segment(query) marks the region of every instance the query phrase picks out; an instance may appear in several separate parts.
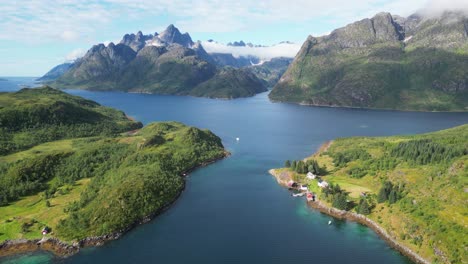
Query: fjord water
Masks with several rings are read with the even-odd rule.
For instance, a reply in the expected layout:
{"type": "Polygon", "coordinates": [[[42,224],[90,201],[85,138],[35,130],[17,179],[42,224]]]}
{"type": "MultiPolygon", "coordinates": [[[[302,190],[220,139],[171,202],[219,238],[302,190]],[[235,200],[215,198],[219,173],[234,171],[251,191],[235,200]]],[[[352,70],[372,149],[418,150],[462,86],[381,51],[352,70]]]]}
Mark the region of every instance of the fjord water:
{"type": "MultiPolygon", "coordinates": [[[[167,211],[150,222],[134,229],[119,239],[101,247],[84,249],[78,254],[66,259],[58,259],[47,253],[38,252],[6,259],[2,261],[19,263],[252,263],[411,263],[408,259],[392,249],[371,230],[356,223],[334,220],[332,225],[327,224],[331,218],[306,207],[305,201],[301,198],[294,198],[267,173],[270,168],[281,167],[286,159],[301,159],[313,153],[324,142],[338,137],[359,136],[380,136],[429,132],[468,123],[468,113],[425,113],[310,107],[281,103],[270,103],[266,92],[250,98],[225,101],[201,98],[71,90],[67,92],[94,100],[104,105],[118,108],[145,124],[154,121],[174,120],[202,128],[208,128],[221,137],[225,146],[232,154],[228,158],[193,172],[187,179],[186,189],[176,203],[167,211]]],[[[12,89],[0,83],[0,91],[12,89]]]]}

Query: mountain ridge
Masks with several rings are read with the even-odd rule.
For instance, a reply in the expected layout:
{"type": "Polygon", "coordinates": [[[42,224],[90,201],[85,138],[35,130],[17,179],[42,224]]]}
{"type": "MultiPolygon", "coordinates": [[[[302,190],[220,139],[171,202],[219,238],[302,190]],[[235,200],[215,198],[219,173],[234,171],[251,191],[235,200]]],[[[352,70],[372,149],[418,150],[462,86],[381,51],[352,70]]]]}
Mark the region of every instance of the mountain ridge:
{"type": "MultiPolygon", "coordinates": [[[[193,42],[188,32],[183,34],[172,24],[160,33],[145,35],[140,31],[135,34],[125,34],[118,44],[111,43],[106,46],[102,44],[95,45],[80,59],[76,61],[71,68],[49,85],[58,88],[75,88],[97,90],[115,90],[131,92],[140,92],[161,94],[190,95],[204,97],[231,98],[251,96],[267,90],[263,83],[255,76],[247,76],[245,71],[235,70],[224,71],[204,49],[200,42],[193,42]],[[224,87],[215,87],[204,83],[218,77],[223,72],[229,72],[232,83],[224,87]],[[233,78],[244,74],[244,78],[233,78]],[[223,94],[215,90],[224,90],[223,94]],[[203,89],[197,88],[202,85],[203,89]]],[[[224,83],[213,80],[214,83],[224,83]]]]}
{"type": "Polygon", "coordinates": [[[333,31],[328,35],[320,37],[309,36],[284,75],[280,79],[269,96],[273,101],[285,101],[313,105],[432,111],[468,111],[468,89],[468,39],[466,30],[467,18],[463,14],[450,12],[439,18],[426,18],[416,15],[404,18],[386,13],[380,13],[373,17],[358,21],[333,31]]]}

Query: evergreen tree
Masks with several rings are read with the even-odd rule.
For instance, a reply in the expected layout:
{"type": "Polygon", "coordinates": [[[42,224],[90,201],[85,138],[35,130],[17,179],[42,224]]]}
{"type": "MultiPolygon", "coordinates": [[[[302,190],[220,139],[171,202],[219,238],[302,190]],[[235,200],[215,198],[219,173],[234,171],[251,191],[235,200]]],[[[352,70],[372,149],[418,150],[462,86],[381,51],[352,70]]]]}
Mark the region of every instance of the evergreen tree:
{"type": "Polygon", "coordinates": [[[397,193],[395,189],[392,189],[389,195],[388,199],[390,204],[391,204],[395,203],[398,199],[398,197],[397,193]]]}
{"type": "Polygon", "coordinates": [[[384,187],[382,187],[379,191],[377,199],[378,202],[381,203],[385,202],[388,198],[387,194],[384,187]]]}
{"type": "Polygon", "coordinates": [[[307,167],[305,163],[303,162],[302,161],[301,168],[301,172],[299,172],[304,174],[307,173],[307,167]]]}
{"type": "Polygon", "coordinates": [[[296,172],[299,173],[305,173],[306,167],[305,168],[305,163],[301,160],[297,162],[296,168],[296,172]]]}
{"type": "Polygon", "coordinates": [[[343,210],[347,210],[347,195],[343,193],[338,193],[333,196],[333,201],[332,203],[333,207],[343,210]]]}
{"type": "Polygon", "coordinates": [[[288,160],[286,160],[285,165],[286,168],[290,168],[291,166],[291,162],[288,160]]]}
{"type": "Polygon", "coordinates": [[[313,173],[316,174],[314,170],[314,169],[313,165],[309,165],[308,167],[308,171],[313,173]]]}
{"type": "Polygon", "coordinates": [[[8,204],[8,200],[6,195],[0,195],[0,206],[3,206],[8,204]]]}
{"type": "Polygon", "coordinates": [[[340,184],[337,184],[333,186],[333,193],[335,194],[343,192],[342,191],[339,185],[340,184]]]}
{"type": "Polygon", "coordinates": [[[320,166],[319,166],[317,161],[314,160],[313,164],[314,172],[315,174],[319,174],[320,172],[320,166]]]}
{"type": "Polygon", "coordinates": [[[370,207],[366,199],[361,199],[357,208],[357,212],[360,214],[366,215],[370,214],[370,207]]]}
{"type": "Polygon", "coordinates": [[[292,162],[290,168],[294,171],[296,171],[297,163],[295,160],[293,161],[292,162]]]}

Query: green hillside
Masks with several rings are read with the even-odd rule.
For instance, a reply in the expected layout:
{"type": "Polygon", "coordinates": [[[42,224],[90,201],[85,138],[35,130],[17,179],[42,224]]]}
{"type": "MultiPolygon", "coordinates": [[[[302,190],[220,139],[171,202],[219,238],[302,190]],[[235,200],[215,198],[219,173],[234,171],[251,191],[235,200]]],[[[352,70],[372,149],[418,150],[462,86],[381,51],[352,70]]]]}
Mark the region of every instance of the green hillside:
{"type": "Polygon", "coordinates": [[[67,88],[97,90],[116,90],[120,91],[178,95],[186,95],[215,98],[227,98],[248,97],[267,90],[264,83],[249,71],[239,69],[217,66],[212,57],[207,53],[199,42],[193,43],[188,33],[181,34],[178,29],[171,25],[159,35],[144,35],[140,32],[136,35],[125,35],[119,44],[110,43],[107,47],[103,44],[94,45],[86,54],[50,83],[54,88],[63,89],[67,88]]]}
{"type": "MultiPolygon", "coordinates": [[[[49,88],[22,90],[18,93],[2,94],[2,98],[15,98],[22,101],[3,103],[1,113],[31,113],[45,105],[45,109],[66,101],[59,111],[50,110],[47,114],[57,114],[56,119],[66,123],[60,125],[62,130],[68,132],[58,137],[46,137],[60,140],[33,141],[27,148],[24,144],[22,150],[10,149],[9,154],[0,154],[0,242],[8,239],[41,238],[41,230],[46,225],[52,232],[46,236],[56,237],[64,241],[70,241],[122,231],[158,212],[170,204],[178,197],[184,186],[183,174],[196,167],[226,156],[221,139],[209,131],[187,126],[175,122],[151,123],[143,128],[123,133],[116,133],[140,127],[140,124],[127,120],[122,112],[100,106],[94,102],[70,95],[49,88]],[[75,134],[68,130],[83,125],[87,128],[86,133],[75,134]],[[68,121],[62,118],[58,113],[67,113],[68,121]],[[27,108],[29,112],[11,110],[27,108]],[[109,122],[104,127],[101,121],[109,122]]],[[[31,133],[42,128],[43,120],[39,119],[37,126],[5,126],[10,129],[3,132],[6,137],[14,138],[19,133],[31,133]]],[[[59,121],[50,121],[51,129],[44,130],[44,135],[48,136],[59,121]]]]}
{"type": "Polygon", "coordinates": [[[190,93],[190,95],[197,96],[201,96],[213,98],[228,98],[228,99],[253,96],[258,93],[265,92],[266,89],[263,83],[250,71],[246,69],[237,69],[229,67],[225,67],[217,72],[212,78],[195,87],[190,93]]]}
{"type": "Polygon", "coordinates": [[[404,18],[381,12],[374,17],[356,22],[334,31],[329,35],[317,38],[310,36],[306,41],[286,72],[270,94],[271,99],[277,101],[288,101],[314,105],[410,110],[429,111],[468,111],[468,49],[466,29],[467,18],[463,14],[447,13],[437,18],[427,18],[415,16],[404,18]]]}
{"type": "Polygon", "coordinates": [[[324,148],[306,161],[293,162],[290,168],[279,170],[292,173],[295,180],[309,183],[314,192],[319,193],[319,199],[334,207],[364,214],[381,225],[390,235],[425,258],[435,263],[466,263],[468,259],[465,249],[468,245],[467,229],[468,217],[468,194],[467,190],[468,180],[468,124],[454,128],[432,133],[410,136],[345,138],[334,140],[328,148],[324,148]],[[312,164],[315,160],[321,168],[317,171],[323,181],[330,183],[330,188],[322,189],[317,186],[317,180],[307,180],[304,173],[308,170],[304,164],[312,164]]]}
{"type": "Polygon", "coordinates": [[[40,143],[67,138],[103,135],[113,135],[122,132],[140,128],[142,124],[129,119],[123,112],[99,105],[95,102],[67,94],[63,92],[46,86],[39,89],[32,89],[26,88],[14,93],[0,93],[0,155],[6,154],[31,147],[40,143]]]}

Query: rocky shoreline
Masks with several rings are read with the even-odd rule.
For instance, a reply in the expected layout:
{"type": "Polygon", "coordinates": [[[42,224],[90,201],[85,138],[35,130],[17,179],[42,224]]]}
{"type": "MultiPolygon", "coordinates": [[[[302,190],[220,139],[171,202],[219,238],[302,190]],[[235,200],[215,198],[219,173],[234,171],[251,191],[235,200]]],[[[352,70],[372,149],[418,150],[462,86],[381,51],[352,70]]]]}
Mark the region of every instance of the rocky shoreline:
{"type": "MultiPolygon", "coordinates": [[[[377,223],[363,215],[348,211],[340,210],[329,206],[320,201],[311,202],[307,202],[308,206],[309,206],[325,214],[341,220],[345,220],[352,221],[359,223],[368,227],[378,234],[379,237],[387,242],[387,244],[398,251],[403,255],[409,258],[414,262],[420,264],[430,264],[431,262],[423,258],[413,251],[407,247],[401,244],[393,238],[380,226],[377,223]]],[[[281,186],[287,187],[287,181],[281,179],[279,174],[272,168],[269,172],[277,181],[281,186]]]]}
{"type": "MultiPolygon", "coordinates": [[[[137,226],[148,222],[171,207],[178,199],[184,190],[185,188],[185,180],[183,186],[183,187],[173,201],[162,208],[138,221],[137,221],[125,229],[109,234],[101,236],[87,237],[77,242],[70,244],[62,241],[56,238],[28,239],[7,240],[1,243],[0,244],[0,258],[24,253],[37,251],[39,250],[52,252],[56,256],[64,258],[75,254],[79,252],[81,248],[88,247],[101,246],[106,242],[118,239],[124,234],[137,226]]],[[[230,156],[229,152],[225,151],[223,155],[217,158],[205,162],[184,172],[182,177],[186,177],[190,173],[199,168],[203,167],[230,156]]]]}
{"type": "Polygon", "coordinates": [[[454,110],[450,111],[434,110],[428,110],[408,109],[388,108],[368,107],[348,106],[344,105],[330,104],[325,104],[313,103],[302,101],[301,102],[295,101],[282,100],[272,99],[268,99],[273,103],[286,103],[312,107],[329,108],[346,109],[369,110],[385,111],[398,112],[418,112],[427,113],[425,112],[434,113],[464,113],[467,111],[465,110],[454,110]]]}
{"type": "Polygon", "coordinates": [[[373,230],[376,233],[384,240],[393,248],[399,251],[402,255],[406,256],[416,263],[421,264],[428,264],[432,263],[423,258],[413,251],[405,246],[400,244],[394,239],[381,227],[377,223],[363,215],[348,211],[341,210],[328,206],[320,201],[313,202],[307,202],[309,206],[323,213],[338,219],[343,220],[347,220],[356,222],[366,226],[373,230]]]}

